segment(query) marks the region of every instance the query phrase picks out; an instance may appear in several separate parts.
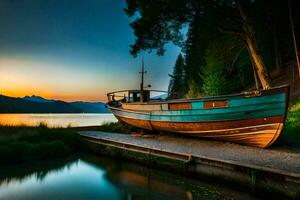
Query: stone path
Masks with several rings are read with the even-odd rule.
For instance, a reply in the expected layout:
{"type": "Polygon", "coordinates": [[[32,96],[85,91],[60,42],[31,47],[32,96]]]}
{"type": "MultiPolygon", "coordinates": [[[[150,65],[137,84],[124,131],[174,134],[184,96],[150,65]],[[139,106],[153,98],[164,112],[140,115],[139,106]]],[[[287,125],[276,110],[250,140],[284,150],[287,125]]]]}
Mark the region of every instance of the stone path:
{"type": "Polygon", "coordinates": [[[144,135],[124,134],[95,131],[79,131],[81,135],[89,136],[107,140],[138,145],[143,147],[157,149],[170,152],[184,154],[189,154],[193,156],[204,157],[220,160],[244,164],[245,165],[249,165],[273,169],[295,174],[300,176],[300,153],[273,149],[263,149],[254,147],[244,146],[236,144],[216,141],[211,141],[192,138],[168,135],[144,135]]]}

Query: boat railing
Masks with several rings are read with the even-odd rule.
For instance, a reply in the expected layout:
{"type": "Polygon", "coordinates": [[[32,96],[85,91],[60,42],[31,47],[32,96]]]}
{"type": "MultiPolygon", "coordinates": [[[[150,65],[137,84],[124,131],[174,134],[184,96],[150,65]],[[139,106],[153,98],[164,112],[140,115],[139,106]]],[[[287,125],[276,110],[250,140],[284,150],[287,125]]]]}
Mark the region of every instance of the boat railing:
{"type": "MultiPolygon", "coordinates": [[[[108,101],[109,105],[119,105],[123,102],[129,103],[134,102],[139,102],[140,98],[141,92],[140,90],[120,90],[122,91],[118,91],[107,93],[108,101]]],[[[145,98],[147,100],[142,102],[147,102],[164,101],[172,99],[181,99],[185,97],[184,94],[159,90],[142,90],[147,94],[149,94],[149,98],[145,98]],[[152,95],[156,93],[157,95],[152,95]]],[[[212,96],[200,97],[203,99],[213,99],[211,98],[225,99],[229,97],[236,96],[242,96],[247,97],[260,96],[261,94],[264,90],[260,89],[258,90],[254,90],[246,91],[239,93],[226,95],[212,96]]],[[[267,90],[271,91],[282,88],[289,87],[289,85],[280,85],[282,86],[273,87],[267,90]]],[[[196,98],[189,98],[190,101],[197,100],[200,98],[198,97],[196,98]]]]}
{"type": "Polygon", "coordinates": [[[113,103],[115,104],[126,103],[139,102],[141,99],[141,95],[143,91],[144,98],[144,102],[148,102],[163,101],[168,100],[177,96],[179,96],[178,93],[168,92],[169,91],[155,90],[143,90],[142,92],[139,90],[119,90],[121,91],[116,91],[108,93],[107,94],[108,101],[111,105],[113,103]]]}

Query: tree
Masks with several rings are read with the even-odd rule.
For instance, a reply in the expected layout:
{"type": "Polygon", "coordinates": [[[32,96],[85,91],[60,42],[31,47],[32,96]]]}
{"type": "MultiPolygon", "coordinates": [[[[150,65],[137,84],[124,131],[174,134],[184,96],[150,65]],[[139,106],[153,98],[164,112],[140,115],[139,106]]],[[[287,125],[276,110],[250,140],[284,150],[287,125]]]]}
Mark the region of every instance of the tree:
{"type": "MultiPolygon", "coordinates": [[[[253,23],[255,31],[257,42],[260,47],[261,54],[268,69],[268,71],[273,70],[273,75],[280,75],[280,71],[285,67],[288,67],[288,63],[295,59],[294,44],[293,32],[291,28],[290,17],[289,13],[293,13],[294,19],[299,19],[300,17],[299,12],[295,12],[299,6],[297,6],[298,1],[293,1],[292,6],[292,10],[290,10],[290,1],[274,0],[270,3],[269,1],[260,0],[255,2],[251,4],[251,12],[257,15],[252,15],[251,20],[255,23],[253,23]]],[[[295,28],[300,27],[299,20],[295,20],[294,21],[295,28]]]]}
{"type": "Polygon", "coordinates": [[[248,15],[248,9],[251,3],[256,1],[244,0],[223,1],[219,0],[214,1],[196,0],[141,0],[127,0],[127,9],[124,9],[130,18],[137,12],[140,14],[140,17],[131,23],[136,39],[135,43],[131,47],[131,53],[136,56],[141,50],[149,50],[156,49],[159,55],[163,55],[165,50],[164,47],[166,43],[171,42],[177,45],[182,45],[182,35],[181,30],[183,25],[192,21],[195,15],[209,13],[212,18],[209,22],[216,29],[223,33],[227,33],[236,36],[245,45],[248,51],[249,55],[253,62],[260,81],[264,89],[267,89],[271,87],[271,82],[261,55],[255,38],[254,30],[250,22],[248,15]]]}
{"type": "Polygon", "coordinates": [[[247,79],[248,82],[250,76],[246,73],[249,69],[249,57],[243,54],[245,49],[241,45],[235,38],[228,35],[223,35],[219,34],[211,41],[206,49],[205,58],[205,64],[201,67],[203,84],[202,85],[202,94],[209,96],[223,95],[224,94],[237,92],[241,90],[244,86],[243,81],[247,79]],[[241,62],[247,62],[248,59],[248,63],[245,65],[241,64],[241,62]]]}
{"type": "Polygon", "coordinates": [[[190,23],[189,28],[187,35],[187,39],[184,46],[186,65],[187,80],[184,81],[187,83],[187,88],[188,96],[190,97],[194,97],[198,96],[201,92],[201,86],[203,82],[201,76],[201,68],[205,63],[205,51],[207,47],[207,38],[205,38],[205,35],[204,26],[201,22],[201,19],[202,20],[200,15],[195,15],[192,22],[190,23]]]}
{"type": "Polygon", "coordinates": [[[297,43],[295,34],[294,25],[292,13],[291,2],[291,0],[289,0],[289,14],[291,26],[292,33],[294,46],[295,51],[295,55],[298,68],[299,78],[300,76],[300,65],[299,61],[298,52],[297,43]]]}
{"type": "Polygon", "coordinates": [[[271,86],[271,82],[261,55],[260,56],[254,33],[254,31],[250,23],[246,12],[240,0],[237,0],[237,7],[239,11],[241,19],[241,21],[240,21],[243,31],[244,32],[240,32],[234,33],[240,36],[242,40],[244,40],[251,60],[253,61],[255,69],[257,73],[263,88],[264,89],[269,89],[271,86]]]}
{"type": "Polygon", "coordinates": [[[185,0],[127,0],[127,8],[124,9],[126,13],[129,17],[135,17],[137,12],[140,17],[135,18],[135,19],[130,25],[133,30],[136,37],[135,43],[131,47],[130,53],[134,56],[137,56],[138,53],[143,50],[150,50],[148,51],[156,50],[157,55],[163,55],[165,51],[164,47],[167,42],[172,42],[176,45],[183,46],[182,39],[183,39],[181,30],[183,26],[183,24],[191,21],[193,17],[193,12],[199,8],[197,1],[185,0]]]}
{"type": "Polygon", "coordinates": [[[176,61],[170,81],[169,86],[169,98],[181,98],[185,95],[184,76],[184,67],[185,69],[183,55],[179,54],[176,61]]]}

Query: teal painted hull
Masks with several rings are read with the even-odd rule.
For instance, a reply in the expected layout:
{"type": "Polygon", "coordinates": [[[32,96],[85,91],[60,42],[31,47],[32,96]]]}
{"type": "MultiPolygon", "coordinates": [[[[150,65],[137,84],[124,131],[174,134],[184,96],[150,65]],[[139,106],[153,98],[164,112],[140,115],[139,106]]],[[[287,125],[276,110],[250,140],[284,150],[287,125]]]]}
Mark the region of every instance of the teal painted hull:
{"type": "Polygon", "coordinates": [[[203,107],[203,100],[200,99],[199,101],[191,102],[192,108],[191,110],[156,110],[145,112],[129,110],[119,109],[111,109],[113,113],[117,116],[126,117],[136,119],[145,120],[160,121],[183,122],[203,122],[222,121],[231,120],[252,119],[265,117],[278,116],[284,116],[287,108],[286,99],[285,94],[273,94],[275,95],[246,98],[233,98],[229,99],[229,107],[225,108],[205,109],[203,107]],[[200,107],[200,103],[202,106],[200,107]]]}
{"type": "Polygon", "coordinates": [[[241,94],[208,98],[188,99],[141,103],[137,102],[131,103],[124,103],[118,106],[107,106],[119,120],[134,126],[145,129],[181,133],[201,137],[205,137],[230,141],[261,147],[266,147],[272,144],[277,138],[281,132],[285,121],[288,104],[289,88],[284,86],[252,94],[241,94]]]}

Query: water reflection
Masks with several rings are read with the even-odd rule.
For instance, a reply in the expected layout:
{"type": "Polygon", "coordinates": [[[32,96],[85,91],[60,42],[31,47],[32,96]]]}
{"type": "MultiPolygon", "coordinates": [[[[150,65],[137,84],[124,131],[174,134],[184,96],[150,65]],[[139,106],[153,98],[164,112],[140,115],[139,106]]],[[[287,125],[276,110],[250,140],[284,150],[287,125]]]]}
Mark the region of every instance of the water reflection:
{"type": "Polygon", "coordinates": [[[122,199],[121,194],[116,187],[105,178],[105,172],[102,168],[96,167],[79,159],[74,161],[66,163],[62,166],[58,166],[52,169],[47,167],[38,170],[34,172],[31,172],[25,169],[30,166],[19,168],[17,174],[15,174],[10,170],[2,170],[0,174],[9,174],[9,176],[1,176],[0,191],[0,199],[74,199],[122,199]],[[22,173],[24,168],[26,172],[22,173]]]}
{"type": "Polygon", "coordinates": [[[45,123],[50,127],[64,127],[71,126],[75,127],[88,126],[97,126],[102,124],[106,122],[114,122],[118,120],[111,114],[85,114],[79,113],[81,114],[0,114],[0,119],[1,125],[22,125],[35,126],[40,124],[41,123],[45,123]]]}
{"type": "Polygon", "coordinates": [[[117,173],[113,173],[109,174],[109,179],[118,186],[121,190],[125,192],[129,198],[129,199],[141,197],[145,196],[149,197],[153,197],[153,199],[160,199],[164,196],[164,199],[185,199],[189,200],[193,199],[193,195],[191,191],[185,190],[177,186],[154,179],[156,178],[151,179],[150,177],[125,170],[117,173]]]}
{"type": "Polygon", "coordinates": [[[0,167],[0,199],[98,199],[111,199],[109,200],[121,199],[185,199],[189,200],[194,199],[251,199],[253,196],[236,191],[229,188],[189,179],[179,176],[161,171],[150,169],[130,163],[121,162],[92,156],[84,156],[79,159],[67,161],[44,162],[39,164],[31,165],[23,165],[6,168],[0,167]]]}

